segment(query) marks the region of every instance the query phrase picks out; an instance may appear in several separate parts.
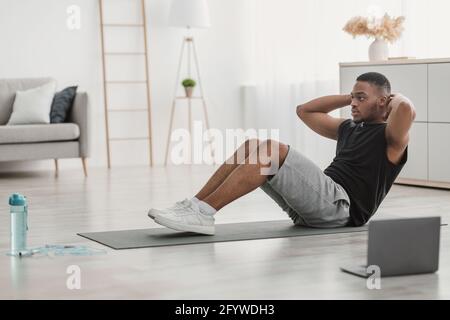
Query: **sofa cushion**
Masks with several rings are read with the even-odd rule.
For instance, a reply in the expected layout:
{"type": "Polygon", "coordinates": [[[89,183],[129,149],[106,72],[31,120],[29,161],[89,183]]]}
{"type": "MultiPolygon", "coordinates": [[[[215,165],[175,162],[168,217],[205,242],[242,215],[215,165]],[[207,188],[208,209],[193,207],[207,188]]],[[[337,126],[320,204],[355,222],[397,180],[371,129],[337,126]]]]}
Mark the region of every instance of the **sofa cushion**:
{"type": "Polygon", "coordinates": [[[22,79],[0,79],[0,125],[6,124],[10,117],[15,97],[17,91],[21,90],[21,91],[33,88],[38,87],[53,80],[52,78],[24,78],[22,79]]]}
{"type": "Polygon", "coordinates": [[[72,107],[76,94],[77,86],[72,86],[67,88],[55,94],[53,100],[51,107],[50,118],[50,123],[64,123],[67,119],[72,107]]]}
{"type": "Polygon", "coordinates": [[[26,125],[4,126],[0,126],[0,144],[29,143],[59,141],[64,141],[77,140],[80,135],[79,126],[73,123],[64,123],[60,124],[42,124],[26,125]]]}
{"type": "Polygon", "coordinates": [[[13,106],[13,110],[7,125],[37,124],[50,124],[50,115],[51,107],[55,92],[56,86],[55,80],[50,82],[38,87],[22,91],[17,91],[13,106]]]}

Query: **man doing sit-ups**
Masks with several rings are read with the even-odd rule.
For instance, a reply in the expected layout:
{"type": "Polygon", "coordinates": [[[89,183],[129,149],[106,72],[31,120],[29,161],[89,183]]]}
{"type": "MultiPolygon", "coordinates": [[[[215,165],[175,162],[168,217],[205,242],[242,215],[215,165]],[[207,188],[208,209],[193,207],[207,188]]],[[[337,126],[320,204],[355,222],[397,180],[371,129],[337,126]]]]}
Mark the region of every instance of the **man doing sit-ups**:
{"type": "Polygon", "coordinates": [[[415,118],[415,110],[411,100],[400,94],[391,94],[391,84],[383,74],[371,72],[359,76],[350,94],[324,96],[298,106],[296,112],[299,118],[310,128],[319,134],[330,139],[337,140],[336,155],[331,163],[324,171],[303,155],[286,144],[272,140],[260,141],[255,139],[247,140],[225,163],[221,165],[204,186],[193,198],[180,201],[166,209],[151,209],[148,214],[156,223],[178,231],[187,231],[211,235],[215,232],[214,215],[226,205],[259,187],[266,193],[286,212],[296,225],[320,228],[328,228],[365,225],[376,212],[407,160],[409,137],[409,131],[415,118]],[[352,119],[335,118],[327,114],[332,111],[349,105],[352,107],[352,119]],[[273,172],[274,163],[278,169],[273,172]]]}

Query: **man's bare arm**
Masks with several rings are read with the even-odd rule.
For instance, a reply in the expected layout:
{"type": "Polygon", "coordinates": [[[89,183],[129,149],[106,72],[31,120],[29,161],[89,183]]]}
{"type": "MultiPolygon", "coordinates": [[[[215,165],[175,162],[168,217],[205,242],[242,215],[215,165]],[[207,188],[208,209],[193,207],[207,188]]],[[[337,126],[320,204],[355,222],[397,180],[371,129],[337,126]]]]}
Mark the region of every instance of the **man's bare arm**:
{"type": "Polygon", "coordinates": [[[312,100],[304,104],[300,105],[297,109],[298,112],[300,106],[303,112],[315,112],[328,113],[336,109],[341,108],[347,106],[351,104],[351,98],[352,100],[350,93],[345,95],[331,95],[318,98],[312,100]]]}
{"type": "Polygon", "coordinates": [[[317,133],[323,136],[334,140],[338,140],[338,131],[339,125],[347,119],[331,117],[328,113],[339,108],[347,106],[351,104],[351,95],[331,95],[318,98],[310,101],[297,107],[297,114],[302,121],[310,128],[317,133]]]}
{"type": "Polygon", "coordinates": [[[387,143],[395,148],[399,150],[403,150],[409,142],[409,130],[411,127],[416,115],[413,103],[406,97],[400,94],[393,94],[388,105],[388,109],[386,117],[387,118],[386,135],[387,143]]]}

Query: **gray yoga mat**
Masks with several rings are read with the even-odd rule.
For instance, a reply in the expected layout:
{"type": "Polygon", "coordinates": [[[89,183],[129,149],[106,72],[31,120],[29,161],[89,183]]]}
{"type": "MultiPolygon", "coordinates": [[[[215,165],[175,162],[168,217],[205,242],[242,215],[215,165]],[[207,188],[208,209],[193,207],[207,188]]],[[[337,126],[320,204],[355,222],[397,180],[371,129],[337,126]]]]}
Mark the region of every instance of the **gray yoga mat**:
{"type": "Polygon", "coordinates": [[[166,228],[158,228],[114,231],[83,233],[79,233],[78,235],[105,245],[114,249],[124,249],[165,246],[182,245],[204,243],[234,241],[292,237],[342,233],[361,232],[368,230],[368,225],[360,227],[347,227],[323,229],[302,227],[293,225],[292,220],[278,220],[274,221],[267,221],[236,223],[222,224],[216,225],[216,230],[215,235],[204,235],[187,232],[181,232],[166,228]]]}

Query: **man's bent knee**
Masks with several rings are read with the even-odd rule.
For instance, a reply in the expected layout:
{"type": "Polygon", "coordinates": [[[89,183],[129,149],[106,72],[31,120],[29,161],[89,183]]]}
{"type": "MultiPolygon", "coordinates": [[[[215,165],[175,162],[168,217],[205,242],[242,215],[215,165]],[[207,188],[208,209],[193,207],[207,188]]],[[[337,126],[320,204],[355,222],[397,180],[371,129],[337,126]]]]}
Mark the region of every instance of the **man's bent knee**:
{"type": "Polygon", "coordinates": [[[257,150],[260,143],[259,139],[249,139],[245,141],[243,145],[245,152],[244,159],[242,160],[249,160],[245,162],[251,163],[252,162],[248,159],[251,154],[252,154],[257,150]]]}
{"type": "Polygon", "coordinates": [[[234,155],[234,157],[232,157],[233,164],[239,164],[244,163],[244,162],[249,156],[251,154],[257,149],[260,142],[258,139],[247,139],[236,151],[234,155]]]}
{"type": "Polygon", "coordinates": [[[243,145],[244,145],[247,155],[252,152],[257,148],[260,143],[261,142],[257,139],[249,139],[245,141],[243,145]]]}
{"type": "Polygon", "coordinates": [[[258,151],[259,157],[262,159],[266,159],[272,163],[278,160],[278,165],[281,166],[284,162],[287,156],[289,149],[288,145],[282,143],[275,140],[268,139],[263,141],[259,144],[258,151]]]}

